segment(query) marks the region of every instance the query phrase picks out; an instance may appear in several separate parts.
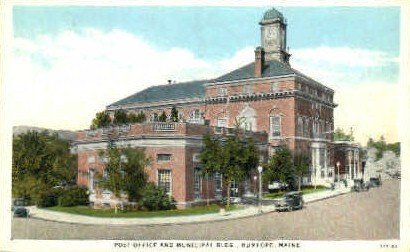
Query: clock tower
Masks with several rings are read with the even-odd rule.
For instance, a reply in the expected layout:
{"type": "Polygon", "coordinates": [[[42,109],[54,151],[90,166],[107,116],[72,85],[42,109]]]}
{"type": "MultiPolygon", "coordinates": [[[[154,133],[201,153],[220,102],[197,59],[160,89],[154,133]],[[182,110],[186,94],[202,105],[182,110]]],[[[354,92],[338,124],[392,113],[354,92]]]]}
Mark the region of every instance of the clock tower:
{"type": "Polygon", "coordinates": [[[261,44],[265,52],[265,60],[268,61],[272,60],[276,60],[289,65],[289,60],[290,54],[286,50],[286,22],[283,16],[280,12],[273,8],[265,12],[262,20],[260,21],[261,29],[261,44]]]}

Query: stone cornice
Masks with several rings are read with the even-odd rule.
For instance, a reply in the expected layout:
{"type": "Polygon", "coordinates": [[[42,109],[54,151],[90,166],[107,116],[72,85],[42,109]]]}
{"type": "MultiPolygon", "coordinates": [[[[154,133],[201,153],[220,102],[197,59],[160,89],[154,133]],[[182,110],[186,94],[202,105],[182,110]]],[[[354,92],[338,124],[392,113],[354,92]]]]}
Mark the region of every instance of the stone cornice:
{"type": "Polygon", "coordinates": [[[202,141],[203,137],[202,135],[197,136],[175,135],[168,135],[164,136],[158,135],[140,135],[136,136],[127,136],[110,139],[108,137],[98,138],[100,139],[86,140],[77,140],[72,143],[73,146],[77,146],[86,144],[95,143],[107,143],[111,140],[115,142],[120,142],[124,141],[137,140],[145,139],[150,140],[162,139],[179,140],[198,140],[202,141]]]}
{"type": "Polygon", "coordinates": [[[306,100],[317,102],[329,107],[334,108],[338,105],[337,104],[325,101],[324,101],[309,94],[307,94],[299,90],[286,90],[270,93],[259,93],[243,94],[231,96],[222,96],[212,97],[206,98],[205,103],[210,104],[232,102],[254,101],[257,100],[278,99],[282,98],[295,97],[302,98],[306,100]]]}

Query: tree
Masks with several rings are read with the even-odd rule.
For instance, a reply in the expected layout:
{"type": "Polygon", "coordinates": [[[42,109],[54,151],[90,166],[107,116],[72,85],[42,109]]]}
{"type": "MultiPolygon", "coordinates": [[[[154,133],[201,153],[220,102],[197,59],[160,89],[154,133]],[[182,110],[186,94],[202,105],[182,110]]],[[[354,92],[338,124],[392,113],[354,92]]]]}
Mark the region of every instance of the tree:
{"type": "Polygon", "coordinates": [[[348,134],[345,133],[342,129],[338,128],[337,128],[334,133],[334,140],[337,141],[354,141],[354,137],[352,132],[351,132],[348,134]]]}
{"type": "Polygon", "coordinates": [[[141,123],[146,121],[146,117],[144,113],[145,112],[140,111],[140,112],[137,116],[137,121],[135,122],[141,123]]]}
{"type": "Polygon", "coordinates": [[[178,122],[178,111],[174,105],[171,110],[171,121],[174,122],[178,122]]]}
{"type": "Polygon", "coordinates": [[[384,136],[380,136],[379,140],[378,141],[374,141],[373,138],[369,138],[368,142],[367,143],[367,148],[374,148],[377,150],[376,155],[376,161],[381,159],[385,151],[393,151],[398,157],[400,154],[400,144],[399,142],[393,143],[390,144],[386,143],[384,136]]]}
{"type": "Polygon", "coordinates": [[[302,178],[309,173],[309,166],[310,162],[309,157],[304,154],[301,152],[297,152],[294,154],[293,161],[295,173],[298,179],[298,191],[300,191],[301,190],[302,178]]]}
{"type": "MultiPolygon", "coordinates": [[[[145,156],[143,149],[134,149],[130,148],[122,149],[110,145],[108,149],[99,153],[100,157],[107,157],[108,161],[105,165],[104,170],[106,174],[102,179],[99,184],[102,188],[110,190],[115,197],[121,200],[123,193],[127,193],[130,201],[138,201],[141,197],[141,193],[147,182],[147,176],[144,170],[149,161],[145,156]]],[[[117,212],[117,205],[115,205],[115,212],[117,212]]]]}
{"type": "Polygon", "coordinates": [[[245,139],[241,140],[238,136],[230,136],[226,139],[220,139],[214,138],[207,134],[204,138],[204,149],[200,155],[200,160],[203,165],[203,173],[210,174],[217,172],[221,174],[223,183],[226,187],[226,191],[228,192],[227,207],[229,210],[230,202],[230,193],[231,183],[234,181],[243,181],[250,172],[250,170],[255,168],[258,162],[258,158],[259,156],[256,148],[252,140],[245,139]]]}
{"type": "Polygon", "coordinates": [[[270,183],[273,181],[278,181],[284,183],[290,184],[293,180],[295,173],[292,154],[291,153],[287,146],[280,146],[272,156],[269,161],[265,166],[265,170],[263,174],[263,179],[265,183],[270,183]]]}
{"type": "Polygon", "coordinates": [[[116,110],[114,113],[114,118],[113,123],[116,125],[126,124],[129,123],[129,119],[126,111],[121,109],[120,110],[116,110]]]}
{"type": "Polygon", "coordinates": [[[146,118],[145,119],[145,115],[141,110],[139,114],[138,112],[138,115],[133,112],[129,113],[128,116],[128,122],[131,123],[140,123],[144,122],[146,118]]]}
{"type": "Polygon", "coordinates": [[[138,121],[138,116],[133,112],[132,112],[128,114],[128,119],[126,120],[130,123],[137,123],[138,121]]]}
{"type": "MultiPolygon", "coordinates": [[[[111,193],[115,195],[115,197],[121,200],[121,195],[124,191],[125,187],[124,179],[125,175],[123,171],[122,164],[123,160],[122,159],[122,151],[118,148],[110,145],[106,151],[102,151],[99,153],[100,157],[107,157],[108,162],[105,165],[104,170],[106,175],[99,181],[99,185],[105,189],[111,190],[111,193]]],[[[115,206],[115,213],[117,213],[117,203],[115,206]]]]}
{"type": "Polygon", "coordinates": [[[125,156],[127,161],[123,165],[123,169],[125,174],[124,189],[126,193],[127,191],[129,201],[134,202],[138,202],[142,196],[142,192],[147,183],[148,177],[145,171],[145,167],[150,164],[150,159],[145,157],[144,149],[136,149],[128,148],[123,150],[125,156]]]}
{"type": "Polygon", "coordinates": [[[34,131],[30,131],[13,138],[12,177],[13,197],[23,197],[29,200],[36,201],[39,197],[40,193],[53,187],[60,185],[72,185],[76,183],[77,167],[77,160],[76,155],[70,153],[70,145],[68,141],[59,139],[57,134],[50,135],[47,131],[39,133],[34,131]]]}
{"type": "Polygon", "coordinates": [[[164,110],[160,116],[159,115],[158,121],[161,122],[166,122],[167,120],[167,116],[164,110]]]}
{"type": "Polygon", "coordinates": [[[110,125],[111,123],[111,119],[109,115],[109,114],[104,111],[100,112],[98,112],[95,117],[92,121],[92,123],[90,127],[91,129],[95,129],[105,127],[110,125]]]}

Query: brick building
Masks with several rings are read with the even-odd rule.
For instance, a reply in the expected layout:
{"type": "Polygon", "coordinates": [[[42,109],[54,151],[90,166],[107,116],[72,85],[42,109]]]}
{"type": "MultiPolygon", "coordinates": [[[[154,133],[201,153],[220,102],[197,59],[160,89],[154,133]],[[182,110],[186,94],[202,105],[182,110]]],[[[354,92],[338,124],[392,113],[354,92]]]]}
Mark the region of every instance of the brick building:
{"type": "MultiPolygon", "coordinates": [[[[303,152],[311,158],[311,174],[304,179],[304,183],[325,185],[335,181],[335,149],[337,145],[333,144],[333,135],[334,125],[333,110],[337,105],[333,102],[334,90],[312,79],[291,67],[289,61],[290,55],[286,48],[286,21],[281,13],[272,8],[265,13],[259,24],[261,29],[261,46],[256,47],[254,61],[238,69],[211,80],[200,80],[181,83],[169,83],[165,85],[153,86],[107,106],[106,111],[113,115],[116,110],[146,114],[147,123],[130,126],[128,133],[117,139],[119,143],[129,143],[133,146],[143,146],[151,157],[158,161],[149,174],[151,180],[171,188],[170,192],[181,205],[188,205],[197,200],[205,198],[213,198],[217,197],[218,177],[212,182],[199,177],[196,155],[200,152],[202,135],[209,131],[220,132],[233,127],[239,122],[244,130],[254,133],[256,138],[266,133],[266,138],[260,138],[260,147],[265,156],[273,154],[278,146],[285,144],[293,151],[303,152]],[[179,113],[179,123],[157,123],[160,114],[164,111],[170,119],[171,107],[176,107],[179,113]],[[205,190],[208,196],[200,195],[205,190]],[[208,190],[197,189],[206,186],[208,190]]],[[[79,157],[79,184],[89,185],[90,160],[95,162],[95,149],[106,147],[106,140],[102,134],[88,131],[79,133],[79,138],[77,142],[79,157]],[[96,134],[95,139],[89,135],[96,134]]]]}

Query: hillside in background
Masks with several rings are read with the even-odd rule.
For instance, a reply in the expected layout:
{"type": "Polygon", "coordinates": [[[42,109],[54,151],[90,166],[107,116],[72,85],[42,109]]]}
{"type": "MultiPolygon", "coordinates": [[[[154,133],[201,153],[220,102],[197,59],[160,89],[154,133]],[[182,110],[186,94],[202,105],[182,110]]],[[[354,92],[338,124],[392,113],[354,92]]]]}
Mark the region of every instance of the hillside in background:
{"type": "Polygon", "coordinates": [[[55,130],[37,127],[31,126],[14,126],[13,129],[13,136],[15,136],[26,133],[29,131],[34,131],[38,132],[47,131],[51,134],[56,133],[58,134],[59,138],[66,140],[72,141],[75,140],[76,136],[76,134],[74,131],[62,130],[55,130]]]}

